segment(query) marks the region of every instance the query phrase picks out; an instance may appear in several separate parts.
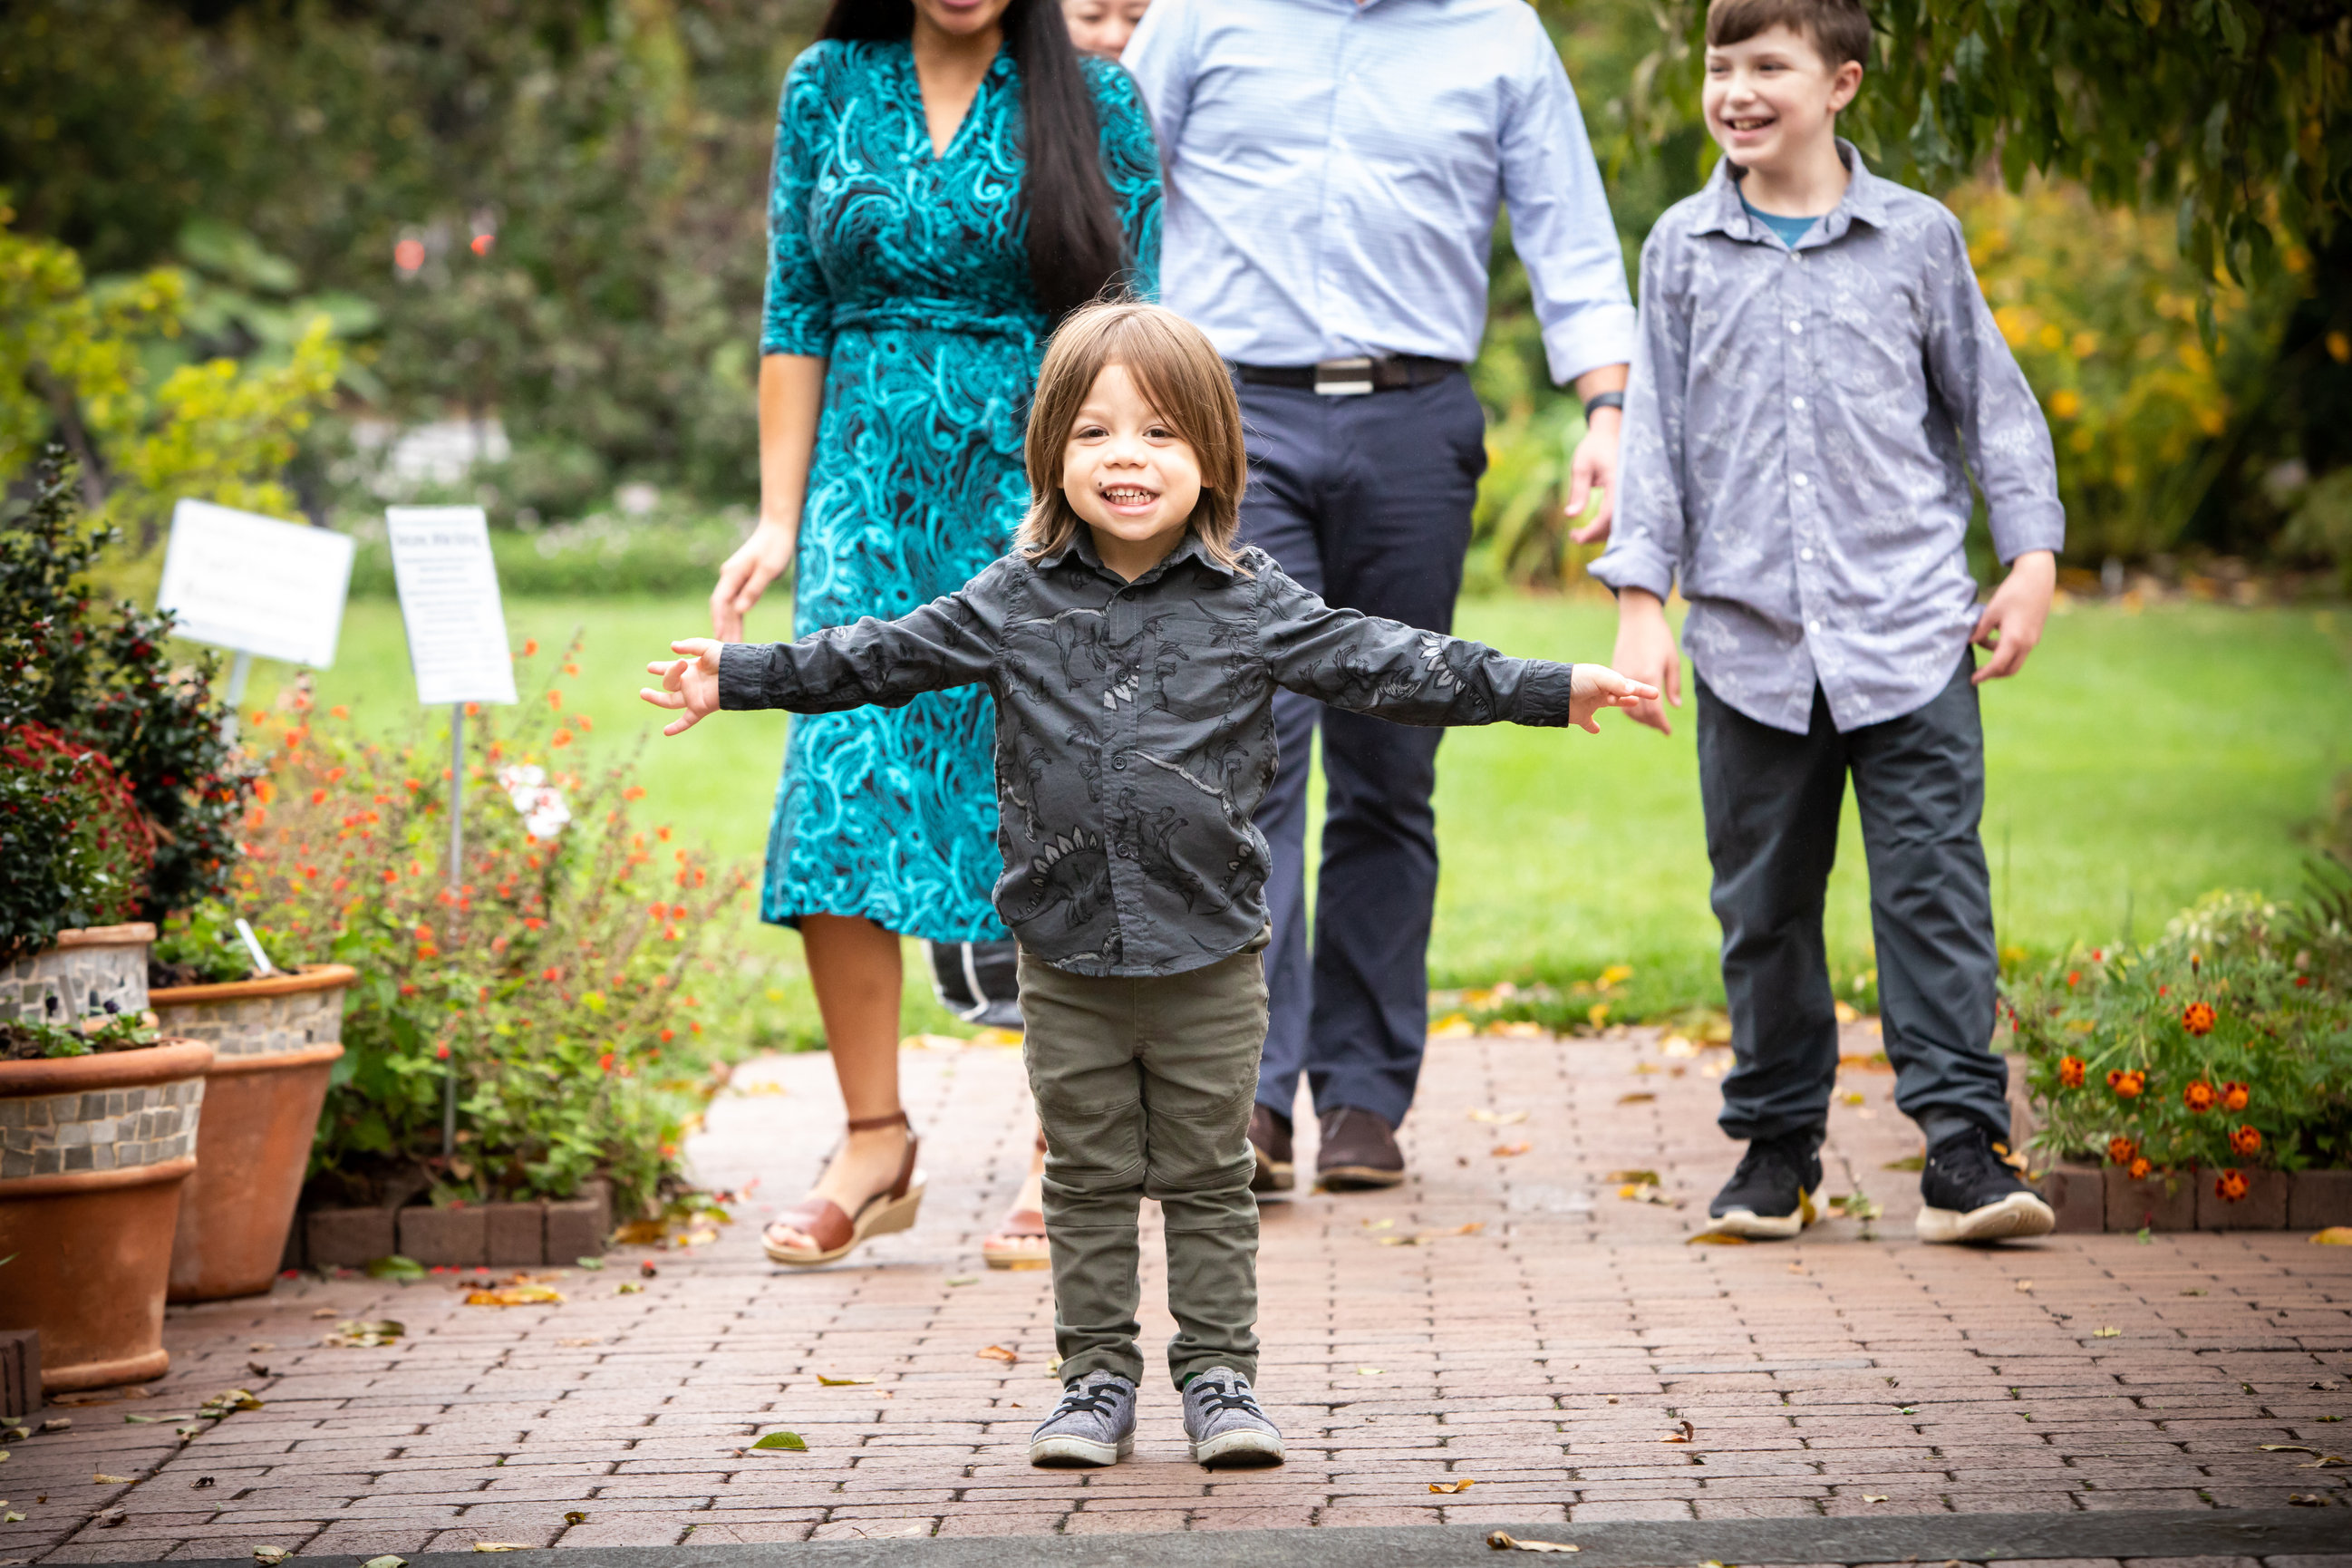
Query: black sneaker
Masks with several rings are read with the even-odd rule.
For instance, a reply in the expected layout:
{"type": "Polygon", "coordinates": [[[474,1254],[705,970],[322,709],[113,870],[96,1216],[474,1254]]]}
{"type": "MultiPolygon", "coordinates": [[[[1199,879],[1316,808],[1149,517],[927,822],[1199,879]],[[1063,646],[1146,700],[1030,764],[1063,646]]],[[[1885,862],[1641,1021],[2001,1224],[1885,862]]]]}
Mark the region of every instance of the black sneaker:
{"type": "Polygon", "coordinates": [[[2055,1214],[2045,1201],[1992,1152],[1990,1135],[1980,1127],[1970,1127],[1935,1144],[1926,1154],[1921,1184],[1923,1205],[1916,1225],[1920,1240],[1934,1243],[1976,1242],[2044,1236],[2055,1228],[2055,1214]]]}
{"type": "Polygon", "coordinates": [[[1806,1129],[1773,1139],[1752,1141],[1732,1177],[1709,1205],[1710,1232],[1754,1239],[1790,1239],[1818,1218],[1812,1199],[1822,1188],[1822,1171],[1818,1153],[1819,1133],[1806,1129]]]}

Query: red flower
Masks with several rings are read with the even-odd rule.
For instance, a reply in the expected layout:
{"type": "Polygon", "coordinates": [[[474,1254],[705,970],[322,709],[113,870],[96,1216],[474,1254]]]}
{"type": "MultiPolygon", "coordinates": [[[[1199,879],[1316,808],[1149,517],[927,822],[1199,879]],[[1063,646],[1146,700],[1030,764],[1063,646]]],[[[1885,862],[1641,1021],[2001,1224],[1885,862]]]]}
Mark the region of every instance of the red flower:
{"type": "Polygon", "coordinates": [[[2070,988],[2077,987],[2081,977],[2081,972],[2078,970],[2068,973],[2066,983],[2070,988]]]}
{"type": "Polygon", "coordinates": [[[2298,974],[2295,978],[2294,984],[2298,987],[2307,987],[2310,984],[2310,977],[2305,974],[2298,974]]]}
{"type": "Polygon", "coordinates": [[[2085,1079],[2086,1065],[2081,1058],[2069,1055],[2062,1058],[2059,1067],[2059,1078],[2063,1086],[2070,1089],[2082,1087],[2085,1079]]]}
{"type": "Polygon", "coordinates": [[[551,966],[543,970],[541,977],[544,981],[552,983],[561,979],[561,971],[559,967],[551,966]]]}
{"type": "Polygon", "coordinates": [[[2250,1089],[2246,1083],[2231,1080],[2224,1083],[2222,1089],[2222,1104],[2228,1110],[2236,1111],[2244,1110],[2250,1100],[2250,1089]]]}
{"type": "Polygon", "coordinates": [[[2214,1108],[2219,1101],[2219,1096],[2209,1082],[2200,1079],[2189,1083],[2183,1091],[2183,1102],[2191,1112],[2200,1114],[2214,1108]]]}
{"type": "Polygon", "coordinates": [[[664,1044],[671,1043],[675,1037],[675,1030],[666,1027],[659,1032],[657,1038],[664,1044]]]}
{"type": "Polygon", "coordinates": [[[2242,1125],[2230,1134],[2229,1141],[2233,1151],[2241,1156],[2250,1157],[2258,1152],[2263,1146],[2263,1137],[2259,1131],[2250,1125],[2242,1125]]]}
{"type": "Polygon", "coordinates": [[[2202,1002],[2192,1002],[2184,1008],[2181,1016],[2182,1027],[2192,1036],[2201,1037],[2210,1033],[2216,1023],[2216,1014],[2211,1006],[2202,1002]]]}
{"type": "Polygon", "coordinates": [[[2112,1138],[2108,1145],[2108,1152],[2111,1162],[2117,1165],[2127,1165],[2137,1157],[2137,1152],[2136,1143],[2128,1138],[2118,1135],[2112,1138]]]}
{"type": "Polygon", "coordinates": [[[2131,1162],[2126,1172],[2132,1180],[2145,1180],[2152,1169],[2150,1162],[2144,1157],[2137,1157],[2131,1162]]]}
{"type": "Polygon", "coordinates": [[[447,1060],[451,1053],[449,1046],[445,1043],[437,1046],[436,1050],[436,1059],[447,1060]]]}
{"type": "Polygon", "coordinates": [[[2251,1190],[2249,1181],[2241,1172],[2231,1169],[2221,1172],[2215,1184],[2215,1194],[2224,1201],[2232,1203],[2242,1201],[2251,1190]]]}
{"type": "Polygon", "coordinates": [[[2160,984],[2158,988],[2157,994],[2160,998],[2168,995],[2169,984],[2160,984]]]}
{"type": "Polygon", "coordinates": [[[317,788],[311,793],[310,803],[314,805],[322,804],[327,800],[329,792],[323,788],[317,788]]]}
{"type": "Polygon", "coordinates": [[[609,1051],[601,1055],[599,1060],[600,1068],[607,1073],[613,1071],[615,1061],[615,1054],[609,1051]]]}
{"type": "Polygon", "coordinates": [[[2120,1097],[2127,1099],[2139,1097],[2145,1087],[2145,1073],[2138,1069],[2110,1069],[2106,1080],[2111,1089],[2120,1097]]]}

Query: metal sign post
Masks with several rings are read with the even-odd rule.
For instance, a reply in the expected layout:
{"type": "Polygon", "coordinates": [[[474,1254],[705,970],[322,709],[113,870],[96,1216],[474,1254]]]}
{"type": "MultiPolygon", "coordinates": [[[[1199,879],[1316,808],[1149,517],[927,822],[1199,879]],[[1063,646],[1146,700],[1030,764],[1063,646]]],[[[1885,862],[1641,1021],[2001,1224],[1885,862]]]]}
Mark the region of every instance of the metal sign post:
{"type": "MultiPolygon", "coordinates": [[[[444,942],[445,953],[455,953],[459,935],[459,906],[462,896],[463,812],[465,773],[464,737],[465,704],[451,704],[450,821],[446,865],[447,906],[444,942]]],[[[445,1075],[442,1149],[445,1161],[455,1154],[457,1100],[457,1067],[454,1054],[445,1075]]]]}

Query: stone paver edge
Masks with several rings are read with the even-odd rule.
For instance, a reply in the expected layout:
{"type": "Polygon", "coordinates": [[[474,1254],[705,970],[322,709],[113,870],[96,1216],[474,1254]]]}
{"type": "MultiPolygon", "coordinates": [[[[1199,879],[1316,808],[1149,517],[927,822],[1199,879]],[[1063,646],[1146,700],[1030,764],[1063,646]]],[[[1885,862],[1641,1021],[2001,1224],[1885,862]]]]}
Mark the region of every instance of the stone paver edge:
{"type": "MultiPolygon", "coordinates": [[[[2252,1558],[2332,1556],[2352,1568],[2352,1546],[2337,1509],[2125,1510],[2065,1514],[1957,1514],[1502,1526],[1515,1535],[1576,1544],[1576,1568],[1630,1568],[1715,1562],[1744,1565],[2110,1560],[2157,1558],[2252,1558]]],[[[1037,1536],[887,1539],[734,1545],[553,1548],[498,1554],[509,1568],[1403,1568],[1409,1564],[1497,1561],[1483,1542],[1490,1526],[1423,1526],[1190,1531],[1122,1536],[1037,1536]]],[[[437,1552],[411,1555],[407,1568],[478,1568],[478,1554],[437,1552]]],[[[332,1568],[363,1562],[362,1556],[302,1556],[300,1568],[332,1568]]]]}

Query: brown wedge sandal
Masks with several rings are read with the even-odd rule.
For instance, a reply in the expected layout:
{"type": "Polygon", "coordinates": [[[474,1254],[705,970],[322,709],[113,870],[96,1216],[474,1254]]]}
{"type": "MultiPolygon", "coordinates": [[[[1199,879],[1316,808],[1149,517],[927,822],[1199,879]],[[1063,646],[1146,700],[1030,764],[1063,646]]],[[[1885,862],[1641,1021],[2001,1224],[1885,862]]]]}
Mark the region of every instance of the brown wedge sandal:
{"type": "Polygon", "coordinates": [[[917,1166],[919,1143],[903,1110],[889,1116],[849,1121],[845,1126],[851,1133],[902,1125],[908,1129],[904,1158],[893,1185],[867,1199],[853,1217],[830,1199],[813,1195],[779,1213],[762,1234],[763,1251],[772,1261],[792,1267],[814,1267],[839,1260],[871,1237],[909,1229],[918,1215],[926,1181],[917,1166]],[[782,1245],[774,1238],[780,1226],[816,1242],[817,1251],[782,1245]]]}
{"type": "MultiPolygon", "coordinates": [[[[987,1268],[997,1269],[1043,1269],[1050,1267],[1050,1252],[1042,1209],[1042,1177],[1034,1173],[1026,1176],[1013,1206],[997,1231],[983,1239],[981,1249],[987,1268]]],[[[1046,1142],[1041,1129],[1035,1144],[1038,1152],[1045,1152],[1046,1142]]]]}

